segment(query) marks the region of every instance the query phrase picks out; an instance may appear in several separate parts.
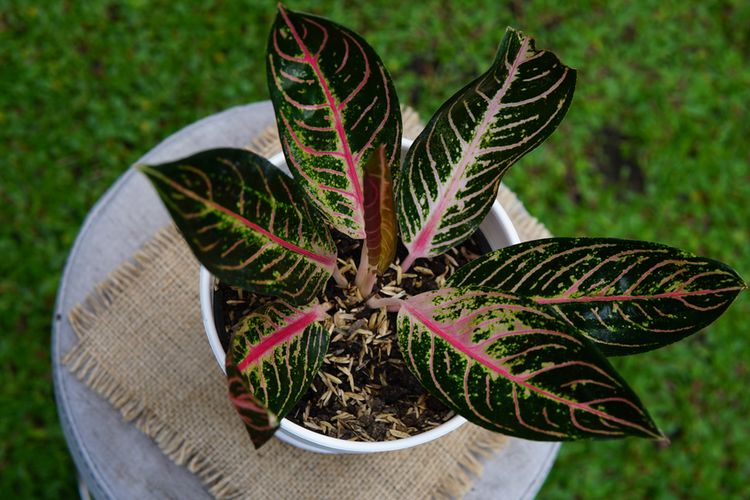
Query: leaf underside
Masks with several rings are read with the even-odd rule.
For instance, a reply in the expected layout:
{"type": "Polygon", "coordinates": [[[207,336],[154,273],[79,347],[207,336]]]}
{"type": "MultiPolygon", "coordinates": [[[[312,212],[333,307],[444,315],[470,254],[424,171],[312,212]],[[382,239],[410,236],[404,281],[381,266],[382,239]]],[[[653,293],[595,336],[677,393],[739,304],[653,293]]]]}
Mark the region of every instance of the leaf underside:
{"type": "Polygon", "coordinates": [[[536,50],[532,39],[508,27],[491,68],[456,94],[440,108],[414,143],[407,155],[398,182],[396,197],[398,221],[404,243],[410,253],[409,260],[441,254],[465,240],[474,232],[491,208],[502,176],[511,165],[546,139],[562,120],[572,99],[576,75],[575,71],[565,66],[550,52],[536,50]]]}
{"type": "Polygon", "coordinates": [[[287,303],[276,301],[267,304],[243,319],[234,329],[226,364],[230,399],[238,412],[256,448],[268,441],[278,427],[282,418],[295,406],[308,389],[322,364],[330,340],[328,332],[318,321],[325,317],[325,308],[318,304],[299,309],[287,303]]]}
{"type": "Polygon", "coordinates": [[[353,238],[365,239],[362,181],[364,164],[377,145],[386,144],[385,155],[390,166],[398,161],[401,141],[401,117],[397,96],[391,80],[382,62],[373,49],[357,34],[326,19],[290,11],[281,7],[269,37],[267,52],[267,70],[269,90],[274,107],[281,141],[290,170],[334,228],[353,238]]]}
{"type": "Polygon", "coordinates": [[[447,282],[448,286],[474,286],[524,295],[541,305],[549,307],[555,314],[590,338],[605,355],[627,355],[651,350],[677,341],[705,327],[721,315],[745,285],[736,272],[721,262],[695,256],[683,251],[660,244],[638,241],[602,238],[553,238],[522,243],[486,254],[460,268],[447,282]]]}
{"type": "Polygon", "coordinates": [[[629,435],[657,438],[662,436],[637,397],[592,343],[538,305],[522,297],[472,288],[452,288],[418,295],[404,301],[397,318],[398,340],[407,364],[423,386],[460,414],[474,423],[500,433],[535,440],[571,440],[590,437],[613,438],[629,435]]]}
{"type": "Polygon", "coordinates": [[[366,163],[364,177],[365,223],[369,266],[379,274],[384,273],[393,261],[396,253],[397,243],[397,229],[394,210],[393,194],[391,174],[387,160],[385,146],[375,149],[366,163]]]}
{"type": "Polygon", "coordinates": [[[276,295],[297,303],[309,302],[323,289],[336,263],[336,250],[330,234],[317,211],[309,205],[304,194],[290,178],[264,159],[246,150],[223,148],[205,151],[177,161],[154,166],[139,167],[151,180],[198,260],[221,281],[259,293],[276,295]]]}

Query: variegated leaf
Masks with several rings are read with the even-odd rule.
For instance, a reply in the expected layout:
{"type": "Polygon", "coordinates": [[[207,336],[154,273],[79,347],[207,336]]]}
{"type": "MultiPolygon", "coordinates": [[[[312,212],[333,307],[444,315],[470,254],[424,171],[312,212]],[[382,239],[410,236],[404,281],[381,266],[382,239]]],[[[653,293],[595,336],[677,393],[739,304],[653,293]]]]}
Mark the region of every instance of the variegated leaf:
{"type": "Polygon", "coordinates": [[[262,445],[271,438],[283,417],[294,407],[310,386],[322,363],[329,344],[329,333],[319,321],[326,317],[326,305],[313,305],[300,309],[279,300],[267,304],[243,319],[234,330],[226,361],[230,399],[241,417],[256,448],[262,445]]]}
{"type": "Polygon", "coordinates": [[[423,386],[464,417],[476,424],[501,433],[534,440],[570,440],[588,437],[609,438],[631,435],[653,438],[662,436],[637,397],[588,339],[579,335],[564,322],[530,300],[514,295],[469,288],[451,288],[417,295],[404,301],[399,311],[397,322],[399,344],[407,364],[423,386]]]}
{"type": "Polygon", "coordinates": [[[460,268],[448,281],[448,286],[479,286],[528,296],[536,303],[550,307],[558,316],[593,340],[606,355],[626,355],[650,350],[672,343],[705,327],[719,317],[745,285],[736,272],[721,262],[692,255],[686,252],[659,244],[638,241],[598,238],[555,238],[526,242],[486,254],[460,268]]]}
{"type": "Polygon", "coordinates": [[[376,146],[385,143],[387,163],[392,166],[399,158],[401,135],[401,114],[395,90],[383,63],[374,51],[359,35],[326,19],[290,11],[280,6],[278,15],[269,37],[267,63],[268,83],[283,148],[290,170],[336,229],[353,238],[365,239],[362,181],[364,163],[376,146]]]}
{"type": "Polygon", "coordinates": [[[224,148],[205,151],[177,161],[154,166],[139,166],[155,186],[177,225],[200,262],[222,281],[259,293],[277,295],[298,303],[309,302],[323,289],[336,264],[336,250],[330,234],[317,211],[310,207],[304,194],[293,181],[266,160],[246,150],[224,148]]]}
{"type": "Polygon", "coordinates": [[[384,273],[389,267],[395,257],[397,245],[397,230],[394,209],[392,182],[391,174],[386,155],[386,149],[384,145],[374,150],[366,164],[364,176],[365,224],[369,266],[379,274],[384,273]]]}
{"type": "Polygon", "coordinates": [[[499,47],[495,61],[489,70],[457,93],[438,110],[408,152],[399,179],[396,196],[397,212],[402,238],[409,254],[401,267],[408,268],[416,258],[438,255],[457,245],[473,234],[492,206],[502,176],[512,164],[547,138],[562,120],[572,99],[576,76],[575,71],[565,66],[550,52],[536,50],[532,39],[509,27],[499,47]]]}

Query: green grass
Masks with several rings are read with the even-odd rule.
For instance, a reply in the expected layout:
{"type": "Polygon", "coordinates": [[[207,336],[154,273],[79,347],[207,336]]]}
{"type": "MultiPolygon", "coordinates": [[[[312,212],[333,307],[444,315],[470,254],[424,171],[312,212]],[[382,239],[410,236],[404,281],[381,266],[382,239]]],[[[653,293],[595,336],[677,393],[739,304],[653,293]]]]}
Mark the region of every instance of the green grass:
{"type": "MultiPolygon", "coordinates": [[[[750,157],[748,153],[750,89],[750,4],[742,0],[718,2],[575,2],[529,1],[421,2],[310,1],[289,1],[290,7],[324,14],[361,32],[378,51],[396,80],[402,102],[413,105],[426,118],[457,89],[487,66],[506,24],[525,30],[579,71],[576,96],[565,123],[544,146],[521,161],[505,179],[531,210],[557,235],[600,235],[655,240],[726,261],[750,278],[750,157]]],[[[90,206],[129,165],[161,139],[193,121],[228,107],[267,98],[263,54],[267,30],[275,13],[273,2],[192,2],[193,7],[170,1],[16,2],[0,7],[0,280],[0,498],[69,497],[75,494],[74,469],[57,422],[50,377],[49,333],[54,298],[65,257],[90,206]]],[[[716,324],[685,342],[662,350],[615,362],[673,441],[667,448],[644,440],[566,444],[541,493],[541,498],[721,498],[750,496],[750,424],[748,323],[750,300],[746,292],[716,324]]]]}

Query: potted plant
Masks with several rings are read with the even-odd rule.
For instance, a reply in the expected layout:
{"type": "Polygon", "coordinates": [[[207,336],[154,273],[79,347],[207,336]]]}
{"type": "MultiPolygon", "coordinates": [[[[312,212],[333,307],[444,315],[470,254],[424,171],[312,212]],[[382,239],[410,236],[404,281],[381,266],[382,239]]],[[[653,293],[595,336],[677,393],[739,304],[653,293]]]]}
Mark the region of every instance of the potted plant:
{"type": "MultiPolygon", "coordinates": [[[[289,177],[265,159],[246,150],[224,148],[205,151],[171,163],[139,167],[153,183],[196,257],[220,282],[240,288],[253,307],[245,317],[237,319],[225,361],[230,397],[257,448],[267,441],[317,378],[332,339],[343,335],[337,319],[365,314],[345,327],[351,332],[367,321],[390,327],[391,346],[402,353],[402,363],[424,388],[456,414],[493,431],[529,439],[558,441],[585,438],[664,437],[636,396],[607,360],[607,356],[636,354],[670,344],[702,328],[720,316],[746,284],[727,265],[655,243],[601,238],[553,238],[512,245],[480,255],[464,248],[462,266],[448,254],[449,270],[441,275],[429,267],[444,254],[466,244],[491,210],[502,176],[515,161],[541,143],[560,123],[572,99],[576,73],[524,34],[508,28],[490,69],[458,92],[439,109],[400,162],[401,120],[398,100],[389,75],[376,53],[360,36],[330,21],[280,8],[268,40],[267,75],[289,177]],[[409,292],[390,285],[419,268],[421,286],[409,292]],[[346,258],[358,244],[358,263],[346,258]],[[401,258],[396,257],[399,240],[403,245],[401,258]]],[[[343,374],[362,368],[349,362],[343,374]]]]}
{"type": "MultiPolygon", "coordinates": [[[[310,430],[288,418],[282,419],[279,428],[274,435],[285,442],[312,451],[323,453],[367,453],[399,450],[436,439],[466,423],[464,417],[456,416],[446,422],[408,437],[385,441],[355,441],[334,437],[310,430]]],[[[219,365],[224,369],[226,362],[226,334],[222,342],[222,333],[226,331],[220,324],[217,328],[217,312],[227,300],[215,293],[215,279],[205,267],[201,266],[200,277],[200,298],[203,320],[210,345],[219,365]]],[[[489,213],[480,226],[480,230],[486,239],[487,248],[493,249],[519,243],[519,238],[509,218],[499,203],[495,202],[489,213]]],[[[282,152],[269,159],[271,163],[290,175],[282,152]]],[[[406,154],[413,141],[402,138],[402,156],[406,154]]],[[[342,375],[325,363],[322,369],[333,375],[342,375]]],[[[368,406],[374,398],[377,404],[378,394],[364,394],[368,399],[368,406]]],[[[394,410],[386,405],[381,411],[386,412],[394,410]]],[[[356,372],[360,370],[365,362],[358,363],[356,372]]],[[[410,281],[409,274],[405,273],[404,281],[410,281]]],[[[351,278],[354,273],[351,268],[347,273],[351,278]]],[[[329,353],[335,349],[335,344],[329,348],[329,353]]],[[[392,374],[389,378],[393,379],[398,374],[392,374]]],[[[361,342],[361,339],[355,339],[353,343],[361,342]]]]}

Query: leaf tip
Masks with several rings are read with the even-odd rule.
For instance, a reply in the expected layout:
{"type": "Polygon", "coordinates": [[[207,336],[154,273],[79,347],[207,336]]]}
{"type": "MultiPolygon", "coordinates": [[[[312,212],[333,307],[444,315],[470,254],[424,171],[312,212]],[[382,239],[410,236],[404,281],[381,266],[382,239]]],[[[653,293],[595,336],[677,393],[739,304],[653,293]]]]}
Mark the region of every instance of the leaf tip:
{"type": "Polygon", "coordinates": [[[511,26],[506,26],[505,33],[506,36],[510,34],[520,34],[522,33],[518,30],[511,26]]]}
{"type": "Polygon", "coordinates": [[[134,165],[133,168],[138,171],[147,175],[148,175],[148,171],[151,167],[148,165],[139,163],[134,165]]]}
{"type": "Polygon", "coordinates": [[[638,433],[641,437],[645,437],[659,443],[669,443],[669,439],[663,431],[659,428],[650,415],[644,414],[643,431],[638,433]]]}
{"type": "Polygon", "coordinates": [[[723,263],[719,262],[719,265],[727,269],[733,283],[734,287],[734,298],[736,298],[739,294],[748,289],[748,284],[739,274],[736,270],[727,265],[723,263]]]}
{"type": "Polygon", "coordinates": [[[156,186],[157,182],[160,178],[160,174],[156,167],[152,165],[144,164],[140,163],[133,166],[134,169],[142,174],[146,176],[149,181],[156,186]]]}
{"type": "Polygon", "coordinates": [[[280,18],[284,21],[285,24],[290,25],[291,21],[290,22],[290,17],[294,17],[296,14],[296,12],[291,10],[285,6],[282,2],[277,2],[277,19],[280,18]]]}
{"type": "Polygon", "coordinates": [[[740,289],[739,292],[741,292],[747,289],[748,289],[748,285],[738,274],[737,276],[738,280],[740,289]]]}
{"type": "Polygon", "coordinates": [[[248,433],[255,450],[259,449],[269,441],[273,436],[275,432],[262,433],[252,432],[248,427],[248,433]]]}
{"type": "Polygon", "coordinates": [[[662,433],[660,437],[655,439],[655,442],[661,447],[665,448],[671,445],[671,440],[667,436],[662,433]]]}
{"type": "Polygon", "coordinates": [[[526,33],[511,26],[506,26],[506,29],[502,40],[501,41],[501,46],[504,41],[509,41],[512,37],[516,37],[519,43],[523,41],[527,37],[532,45],[534,42],[533,38],[526,34],[526,33]]]}

